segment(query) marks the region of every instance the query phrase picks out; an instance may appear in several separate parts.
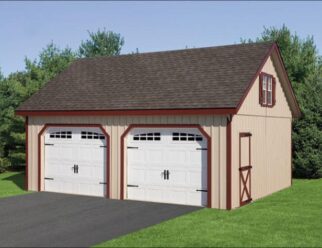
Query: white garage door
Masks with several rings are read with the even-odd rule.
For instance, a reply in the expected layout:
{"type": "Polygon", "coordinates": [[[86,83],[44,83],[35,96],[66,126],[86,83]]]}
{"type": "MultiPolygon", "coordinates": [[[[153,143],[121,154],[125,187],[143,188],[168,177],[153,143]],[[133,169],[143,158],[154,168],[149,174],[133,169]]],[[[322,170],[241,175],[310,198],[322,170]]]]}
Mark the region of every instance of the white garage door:
{"type": "Polygon", "coordinates": [[[104,196],[106,192],[106,139],[99,128],[82,128],[54,127],[48,129],[45,135],[45,169],[44,173],[45,177],[45,191],[98,196],[104,196]]]}
{"type": "Polygon", "coordinates": [[[198,129],[192,128],[183,129],[167,128],[134,128],[127,137],[127,199],[150,201],[190,205],[207,206],[207,139],[200,133],[198,129]]]}

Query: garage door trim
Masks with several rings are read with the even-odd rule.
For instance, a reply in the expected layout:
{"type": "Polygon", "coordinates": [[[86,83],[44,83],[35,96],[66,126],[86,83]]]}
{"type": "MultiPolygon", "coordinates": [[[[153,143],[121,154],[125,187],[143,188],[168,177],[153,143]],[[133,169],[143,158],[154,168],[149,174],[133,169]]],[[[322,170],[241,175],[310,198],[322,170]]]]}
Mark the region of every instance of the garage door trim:
{"type": "Polygon", "coordinates": [[[125,189],[124,180],[125,166],[124,155],[125,151],[124,146],[124,142],[125,138],[130,131],[135,128],[197,128],[207,140],[207,148],[208,146],[207,153],[207,186],[208,190],[207,195],[207,207],[211,208],[211,190],[212,186],[211,177],[211,138],[210,136],[200,125],[196,124],[130,124],[121,136],[121,166],[120,171],[121,173],[120,178],[121,176],[120,185],[120,199],[124,201],[124,195],[125,189]]]}
{"type": "Polygon", "coordinates": [[[41,143],[41,139],[44,133],[48,128],[53,127],[81,127],[98,128],[101,130],[106,139],[106,178],[107,182],[106,187],[106,198],[110,198],[110,188],[111,190],[110,183],[110,176],[109,178],[110,172],[110,137],[108,133],[105,130],[102,125],[98,124],[45,124],[38,134],[38,191],[41,191],[41,177],[42,171],[41,154],[42,148],[41,143]]]}

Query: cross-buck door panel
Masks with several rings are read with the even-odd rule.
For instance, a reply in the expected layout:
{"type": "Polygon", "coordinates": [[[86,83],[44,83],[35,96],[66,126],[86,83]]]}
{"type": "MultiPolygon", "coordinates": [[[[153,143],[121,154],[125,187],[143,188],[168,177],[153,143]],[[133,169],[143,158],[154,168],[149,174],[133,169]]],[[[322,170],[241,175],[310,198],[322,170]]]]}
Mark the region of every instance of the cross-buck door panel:
{"type": "Polygon", "coordinates": [[[194,128],[134,128],[127,137],[127,198],[130,199],[182,204],[207,206],[207,139],[201,135],[198,129],[194,128]]]}
{"type": "Polygon", "coordinates": [[[251,133],[240,133],[239,136],[239,175],[240,195],[239,193],[240,199],[240,206],[244,205],[252,201],[251,192],[251,171],[252,167],[251,158],[251,133]]]}

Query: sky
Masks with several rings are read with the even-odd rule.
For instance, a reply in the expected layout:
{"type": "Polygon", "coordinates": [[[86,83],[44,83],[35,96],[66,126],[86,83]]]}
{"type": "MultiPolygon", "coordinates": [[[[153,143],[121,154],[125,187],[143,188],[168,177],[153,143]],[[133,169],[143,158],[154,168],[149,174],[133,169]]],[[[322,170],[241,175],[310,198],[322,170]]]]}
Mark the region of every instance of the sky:
{"type": "Polygon", "coordinates": [[[82,41],[88,38],[88,31],[96,31],[104,28],[121,34],[125,40],[125,44],[122,49],[122,54],[134,52],[138,48],[139,52],[147,52],[211,46],[240,43],[241,38],[254,39],[260,35],[265,27],[280,27],[284,24],[293,32],[297,33],[300,37],[305,38],[311,34],[314,38],[320,54],[322,54],[322,2],[293,2],[289,1],[281,2],[214,2],[187,1],[175,2],[149,2],[145,1],[141,2],[126,1],[118,2],[86,2],[82,1],[60,2],[51,1],[45,2],[0,2],[0,29],[1,33],[0,46],[0,70],[5,75],[15,71],[24,69],[24,57],[35,59],[46,45],[52,41],[61,48],[69,47],[76,50],[82,41]]]}

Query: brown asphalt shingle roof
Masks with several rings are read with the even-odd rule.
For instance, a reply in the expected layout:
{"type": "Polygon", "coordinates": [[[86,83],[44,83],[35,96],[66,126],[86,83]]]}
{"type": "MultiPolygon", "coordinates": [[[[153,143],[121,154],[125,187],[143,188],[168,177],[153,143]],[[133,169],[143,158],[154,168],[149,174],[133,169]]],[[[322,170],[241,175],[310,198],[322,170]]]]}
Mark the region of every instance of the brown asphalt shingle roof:
{"type": "Polygon", "coordinates": [[[247,88],[273,43],[256,43],[254,44],[245,44],[181,50],[125,55],[109,57],[101,57],[81,59],[75,61],[63,72],[49,82],[40,90],[19,106],[18,111],[50,111],[105,110],[135,110],[158,109],[195,109],[218,108],[236,108],[247,88]]]}

